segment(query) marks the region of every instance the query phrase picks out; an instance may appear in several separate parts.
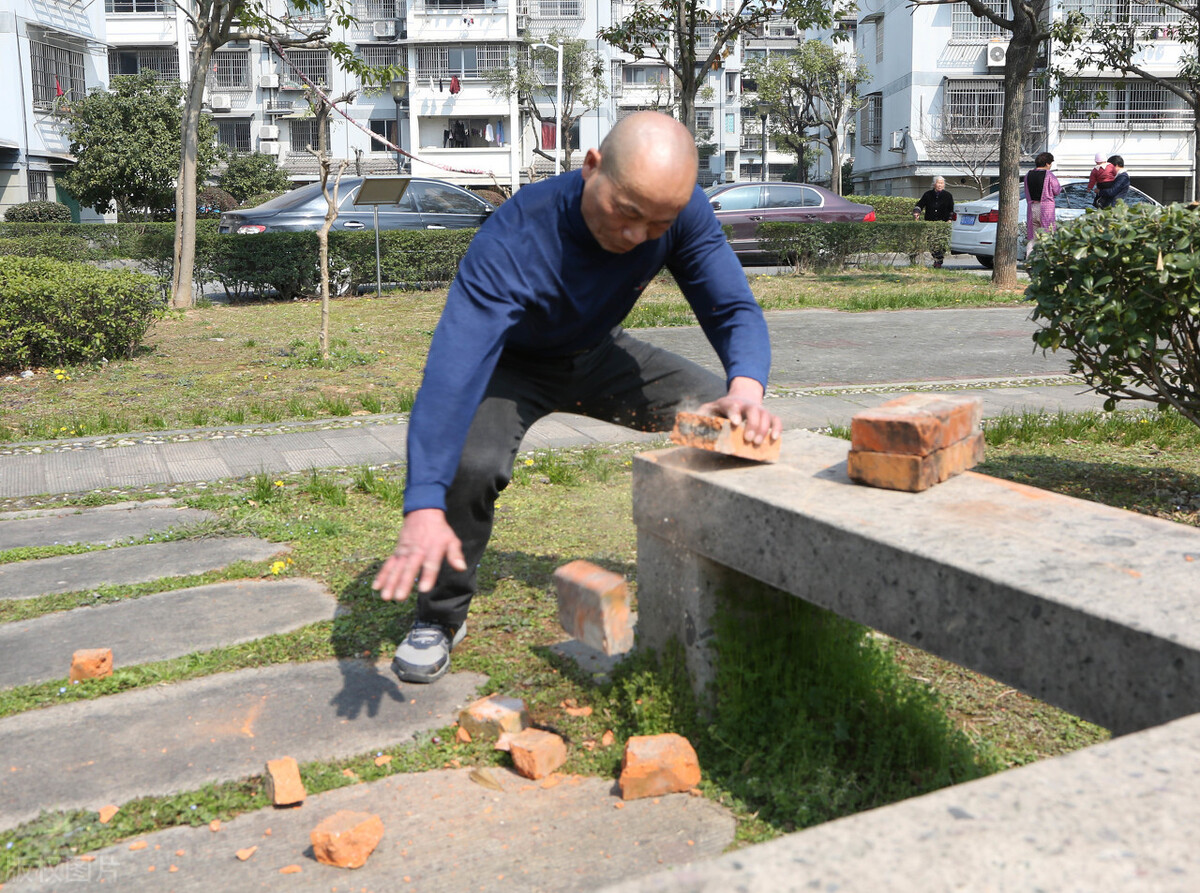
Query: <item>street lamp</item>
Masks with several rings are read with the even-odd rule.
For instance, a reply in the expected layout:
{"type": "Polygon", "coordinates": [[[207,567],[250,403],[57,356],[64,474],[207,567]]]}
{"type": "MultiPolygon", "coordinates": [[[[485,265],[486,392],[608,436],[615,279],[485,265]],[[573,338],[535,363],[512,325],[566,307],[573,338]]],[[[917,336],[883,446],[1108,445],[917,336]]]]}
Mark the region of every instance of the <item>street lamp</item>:
{"type": "Polygon", "coordinates": [[[562,91],[563,45],[561,40],[554,45],[543,43],[532,44],[532,48],[544,48],[556,51],[557,57],[556,97],[555,118],[555,174],[561,173],[561,144],[563,139],[562,128],[562,91]]]}
{"type": "MultiPolygon", "coordinates": [[[[409,93],[409,86],[406,78],[390,81],[389,91],[395,103],[395,140],[398,147],[402,150],[401,127],[401,104],[407,101],[409,93]]],[[[397,174],[403,173],[404,166],[402,151],[397,151],[397,174]]]]}
{"type": "Polygon", "coordinates": [[[762,151],[762,181],[766,181],[767,177],[767,143],[765,133],[766,124],[770,109],[770,104],[761,100],[757,104],[757,110],[761,119],[762,151]]]}

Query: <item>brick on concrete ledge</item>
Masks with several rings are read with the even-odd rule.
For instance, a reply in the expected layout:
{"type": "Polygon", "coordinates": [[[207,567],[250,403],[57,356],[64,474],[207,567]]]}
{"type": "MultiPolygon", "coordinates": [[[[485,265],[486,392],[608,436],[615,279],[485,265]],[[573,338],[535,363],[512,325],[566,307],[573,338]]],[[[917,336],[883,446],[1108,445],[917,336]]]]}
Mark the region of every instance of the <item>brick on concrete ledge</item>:
{"type": "Polygon", "coordinates": [[[575,560],[555,570],[554,579],[558,601],[559,621],[565,631],[576,639],[610,656],[627,652],[633,647],[634,635],[627,585],[623,577],[584,560],[575,560]]]}
{"type": "Polygon", "coordinates": [[[472,737],[494,740],[504,733],[517,733],[527,728],[530,724],[529,713],[523,700],[494,694],[490,696],[477,700],[462,710],[459,715],[459,723],[472,737]]]}
{"type": "Polygon", "coordinates": [[[102,678],[113,675],[113,654],[111,649],[82,649],[74,652],[69,677],[72,683],[90,679],[102,678]]]}
{"type": "Polygon", "coordinates": [[[384,826],[378,815],[347,810],[341,810],[323,820],[310,834],[314,857],[321,863],[343,868],[358,868],[364,865],[384,835],[384,826]]]}
{"type": "Polygon", "coordinates": [[[297,760],[290,756],[287,756],[268,761],[265,768],[265,787],[267,796],[274,806],[281,807],[295,806],[304,803],[307,793],[300,776],[297,760]]]}
{"type": "Polygon", "coordinates": [[[675,426],[671,433],[671,440],[677,444],[762,462],[776,462],[780,454],[782,439],[767,439],[761,444],[755,445],[744,440],[744,425],[733,426],[728,419],[685,412],[676,414],[675,426]]]}
{"type": "Polygon", "coordinates": [[[510,737],[508,743],[514,766],[519,774],[529,779],[542,779],[559,768],[566,762],[567,756],[566,744],[560,736],[540,729],[530,728],[510,737]]]}
{"type": "Polygon", "coordinates": [[[701,775],[697,756],[689,741],[678,734],[669,733],[655,736],[633,736],[627,739],[619,782],[622,798],[628,800],[689,791],[699,783],[701,775]]]}
{"type": "Polygon", "coordinates": [[[924,456],[906,454],[851,450],[848,456],[847,471],[851,479],[870,486],[910,492],[919,492],[973,467],[984,458],[984,436],[980,431],[951,445],[924,456]]]}
{"type": "Polygon", "coordinates": [[[909,394],[855,414],[851,421],[852,450],[925,456],[956,443],[979,430],[982,416],[982,399],[977,396],[926,394],[909,394]]]}

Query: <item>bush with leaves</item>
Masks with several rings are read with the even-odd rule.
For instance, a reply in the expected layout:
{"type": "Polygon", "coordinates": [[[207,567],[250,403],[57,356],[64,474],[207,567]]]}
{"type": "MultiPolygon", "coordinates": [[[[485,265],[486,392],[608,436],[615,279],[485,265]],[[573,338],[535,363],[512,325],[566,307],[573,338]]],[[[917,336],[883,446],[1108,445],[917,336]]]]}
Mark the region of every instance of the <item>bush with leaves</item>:
{"type": "Polygon", "coordinates": [[[199,219],[218,219],[223,212],[232,210],[238,206],[238,201],[228,192],[222,188],[210,185],[199,191],[197,198],[199,219]]]}
{"type": "Polygon", "coordinates": [[[862,195],[849,195],[842,196],[851,202],[873,206],[878,222],[910,222],[913,218],[913,209],[917,200],[911,197],[897,196],[862,195]]]}
{"type": "Polygon", "coordinates": [[[284,191],[273,191],[259,193],[248,197],[240,203],[239,207],[244,208],[254,208],[287,193],[284,191]]]}
{"type": "Polygon", "coordinates": [[[83,263],[64,262],[42,257],[33,258],[0,256],[0,367],[9,368],[85,362],[104,358],[131,357],[151,324],[166,308],[153,278],[137,272],[100,270],[83,263]]]}
{"type": "Polygon", "coordinates": [[[268,192],[280,194],[289,189],[292,185],[286,173],[280,169],[274,156],[257,153],[235,154],[230,158],[226,169],[219,179],[220,187],[234,197],[239,204],[249,207],[254,205],[247,203],[247,199],[268,192]]]}
{"type": "Polygon", "coordinates": [[[1035,303],[1032,318],[1043,327],[1032,336],[1039,347],[1052,350],[1065,349],[1073,353],[1070,368],[1107,399],[1104,408],[1113,409],[1119,400],[1137,399],[1172,407],[1200,427],[1200,253],[1200,206],[1176,204],[1165,207],[1120,204],[1103,211],[1091,211],[1037,242],[1028,266],[1031,281],[1026,296],[1035,303]]]}
{"type": "Polygon", "coordinates": [[[905,222],[884,223],[862,222],[832,223],[765,223],[758,225],[757,236],[762,250],[794,266],[797,271],[809,269],[841,269],[853,255],[867,253],[905,255],[913,262],[917,256],[926,251],[945,251],[949,249],[950,223],[915,221],[910,219],[905,222]]]}
{"type": "Polygon", "coordinates": [[[11,206],[5,211],[4,218],[6,222],[21,223],[48,222],[63,222],[70,223],[72,219],[70,209],[62,203],[46,201],[31,201],[11,206]]]}

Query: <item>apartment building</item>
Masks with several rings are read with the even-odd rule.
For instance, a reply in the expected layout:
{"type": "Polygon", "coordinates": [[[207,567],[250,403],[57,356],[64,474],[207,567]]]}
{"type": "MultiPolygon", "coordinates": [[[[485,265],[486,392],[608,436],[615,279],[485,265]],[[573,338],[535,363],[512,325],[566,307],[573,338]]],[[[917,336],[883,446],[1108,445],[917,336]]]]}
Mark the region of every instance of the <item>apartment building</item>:
{"type": "MultiPolygon", "coordinates": [[[[973,15],[965,3],[910,8],[904,0],[868,0],[860,5],[857,48],[872,77],[861,89],[863,104],[857,124],[854,181],[859,193],[918,196],[936,176],[945,176],[951,190],[970,198],[973,173],[993,182],[998,176],[997,152],[1003,105],[1001,80],[1008,46],[1007,34],[992,23],[973,15]]],[[[1123,155],[1135,185],[1164,202],[1186,196],[1193,168],[1191,112],[1170,92],[1143,80],[1100,71],[1085,72],[1080,84],[1091,91],[1102,86],[1110,98],[1104,109],[1095,99],[1069,110],[1034,78],[1028,86],[1022,126],[1023,165],[1030,163],[1037,152],[1047,150],[1055,154],[1059,176],[1087,176],[1096,153],[1123,155]]],[[[1169,26],[1179,15],[1168,7],[1123,0],[1060,0],[1048,10],[1053,17],[1074,9],[1107,22],[1135,16],[1148,25],[1163,24],[1163,32],[1146,59],[1155,73],[1178,73],[1182,49],[1169,26]]],[[[1008,0],[989,0],[999,12],[1008,0]]]]}

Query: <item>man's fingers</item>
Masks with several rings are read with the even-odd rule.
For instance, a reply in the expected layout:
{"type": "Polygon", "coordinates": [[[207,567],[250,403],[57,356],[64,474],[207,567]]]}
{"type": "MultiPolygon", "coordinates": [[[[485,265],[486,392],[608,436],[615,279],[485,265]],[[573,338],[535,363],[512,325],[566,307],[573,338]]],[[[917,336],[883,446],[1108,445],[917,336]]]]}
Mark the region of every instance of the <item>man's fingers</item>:
{"type": "Polygon", "coordinates": [[[456,570],[462,572],[467,570],[467,564],[461,548],[461,542],[455,539],[449,546],[446,552],[445,559],[450,566],[456,570]]]}

